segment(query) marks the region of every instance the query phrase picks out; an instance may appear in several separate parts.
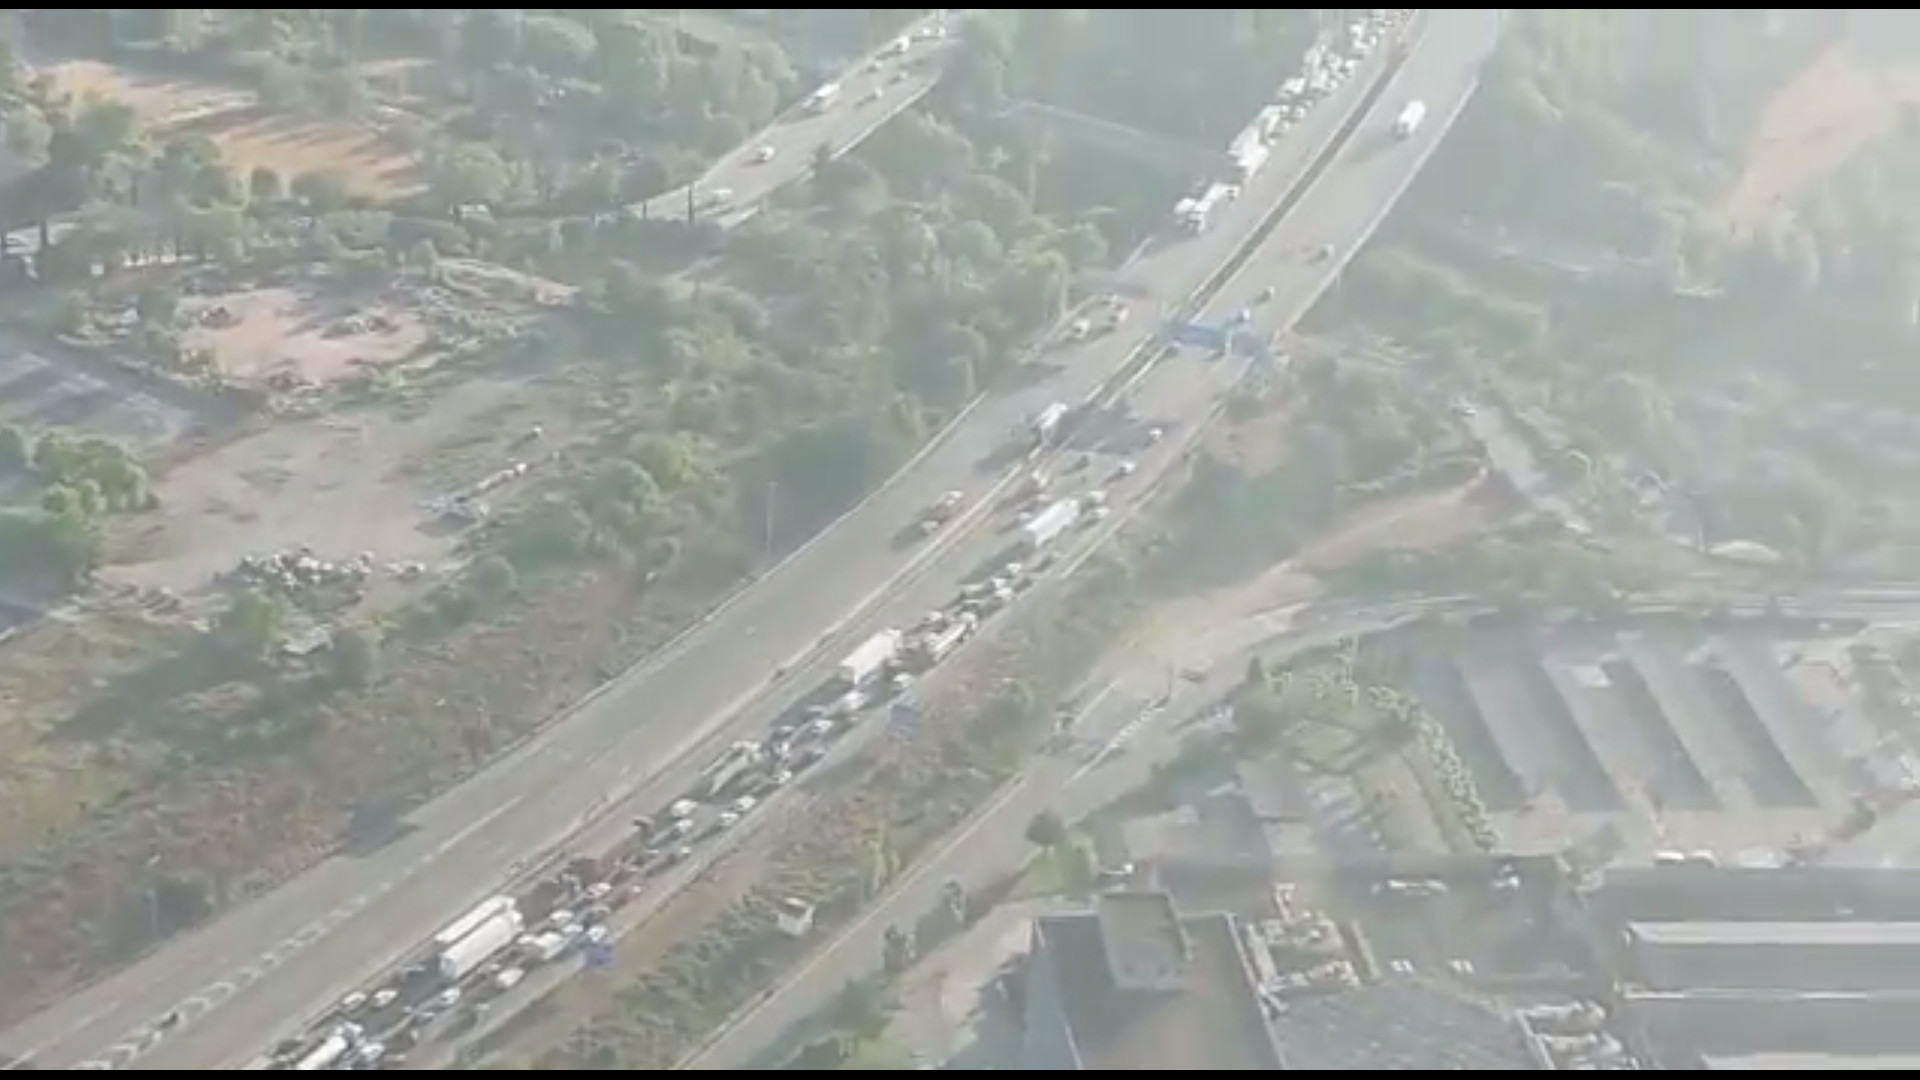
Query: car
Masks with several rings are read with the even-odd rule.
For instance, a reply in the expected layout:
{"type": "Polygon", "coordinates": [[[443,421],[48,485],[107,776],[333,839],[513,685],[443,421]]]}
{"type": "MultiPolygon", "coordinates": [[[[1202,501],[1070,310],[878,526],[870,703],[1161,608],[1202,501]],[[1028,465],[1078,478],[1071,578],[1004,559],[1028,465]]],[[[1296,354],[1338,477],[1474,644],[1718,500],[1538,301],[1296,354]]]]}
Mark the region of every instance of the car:
{"type": "Polygon", "coordinates": [[[753,161],[757,164],[763,164],[773,161],[777,155],[777,149],[769,144],[759,146],[754,152],[753,161]]]}
{"type": "Polygon", "coordinates": [[[1130,459],[1126,459],[1119,462],[1116,466],[1113,474],[1116,479],[1124,479],[1133,475],[1137,467],[1136,463],[1130,459]]]}
{"type": "Polygon", "coordinates": [[[730,810],[734,813],[741,815],[748,814],[758,806],[758,801],[753,795],[741,795],[731,805],[730,810]]]}
{"type": "Polygon", "coordinates": [[[373,1009],[385,1009],[392,1005],[399,997],[399,991],[392,988],[383,988],[373,994],[370,1000],[373,1009]]]}
{"type": "Polygon", "coordinates": [[[1163,428],[1157,426],[1149,429],[1147,433],[1148,442],[1151,444],[1157,444],[1163,440],[1165,433],[1163,428]]]}
{"type": "Polygon", "coordinates": [[[670,805],[668,812],[670,817],[676,820],[689,818],[699,810],[699,803],[690,798],[681,798],[670,805]]]}
{"type": "Polygon", "coordinates": [[[366,1006],[369,1000],[369,996],[366,992],[356,991],[346,996],[340,1003],[339,1008],[341,1012],[348,1014],[356,1013],[366,1006]]]}
{"type": "Polygon", "coordinates": [[[865,94],[863,100],[868,103],[879,102],[885,95],[885,88],[881,87],[874,87],[865,94]]]}
{"type": "Polygon", "coordinates": [[[729,829],[738,824],[743,816],[731,810],[721,812],[716,818],[714,828],[719,831],[729,829]]]}
{"type": "Polygon", "coordinates": [[[1314,250],[1311,257],[1311,261],[1317,263],[1328,261],[1334,256],[1335,252],[1334,246],[1330,244],[1322,244],[1314,250]]]}

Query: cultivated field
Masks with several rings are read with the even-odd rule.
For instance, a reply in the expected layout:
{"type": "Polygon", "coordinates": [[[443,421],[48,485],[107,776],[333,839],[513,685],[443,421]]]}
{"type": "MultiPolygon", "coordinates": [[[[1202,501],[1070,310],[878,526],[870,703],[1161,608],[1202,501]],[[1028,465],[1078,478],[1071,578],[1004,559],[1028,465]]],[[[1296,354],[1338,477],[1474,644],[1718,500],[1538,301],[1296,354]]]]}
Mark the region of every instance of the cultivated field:
{"type": "Polygon", "coordinates": [[[43,67],[58,89],[79,99],[94,96],[126,102],[158,139],[189,133],[205,135],[218,145],[226,162],[241,174],[262,165],[287,178],[320,171],[336,173],[354,193],[377,199],[399,197],[420,189],[419,163],[370,126],[346,121],[292,119],[267,113],[250,91],[200,82],[176,76],[161,77],[131,72],[118,66],[91,60],[70,60],[43,67]]]}

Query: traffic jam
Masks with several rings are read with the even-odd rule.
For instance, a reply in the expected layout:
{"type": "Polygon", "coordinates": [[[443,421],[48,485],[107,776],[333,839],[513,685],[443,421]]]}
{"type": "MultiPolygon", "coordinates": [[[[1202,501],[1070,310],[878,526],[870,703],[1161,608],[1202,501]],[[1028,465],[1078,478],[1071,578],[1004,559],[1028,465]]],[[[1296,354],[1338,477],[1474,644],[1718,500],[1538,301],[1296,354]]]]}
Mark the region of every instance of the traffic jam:
{"type": "MultiPolygon", "coordinates": [[[[1116,483],[1134,474],[1134,461],[1123,458],[1097,473],[1092,452],[1068,458],[1057,482],[1038,464],[1058,443],[1071,410],[1052,404],[1015,435],[1026,442],[1027,471],[1017,480],[1007,524],[1017,535],[982,573],[910,629],[880,629],[848,653],[822,685],[776,719],[763,739],[737,741],[715,757],[690,788],[652,815],[636,818],[620,845],[601,856],[575,858],[519,895],[492,896],[443,928],[413,962],[373,985],[346,995],[300,1037],[275,1045],[261,1068],[296,1071],[401,1069],[418,1046],[435,1039],[455,1039],[474,1027],[496,1001],[537,969],[575,958],[602,963],[612,946],[612,917],[669,869],[690,862],[704,846],[755,814],[771,795],[820,763],[837,742],[911,693],[916,681],[950,657],[988,621],[1029,589],[1054,564],[1062,538],[1109,517],[1109,492],[1097,486],[1071,497],[1060,492],[1072,484],[1116,483]]],[[[968,502],[963,492],[946,492],[922,512],[916,528],[929,537],[957,518],[968,502]]],[[[1162,435],[1158,428],[1146,432],[1150,443],[1162,435]]]]}

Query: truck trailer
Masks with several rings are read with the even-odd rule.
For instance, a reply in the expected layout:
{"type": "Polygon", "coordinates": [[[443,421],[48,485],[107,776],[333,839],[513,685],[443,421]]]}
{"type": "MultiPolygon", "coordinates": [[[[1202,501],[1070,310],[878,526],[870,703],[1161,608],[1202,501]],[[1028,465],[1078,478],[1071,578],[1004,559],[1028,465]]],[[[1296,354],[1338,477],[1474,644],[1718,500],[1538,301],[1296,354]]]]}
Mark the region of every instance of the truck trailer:
{"type": "Polygon", "coordinates": [[[829,82],[817,88],[808,98],[806,102],[806,107],[808,111],[815,113],[823,112],[831,106],[839,96],[841,88],[838,82],[829,82]]]}
{"type": "Polygon", "coordinates": [[[1045,549],[1071,528],[1080,518],[1081,504],[1078,499],[1068,498],[1051,504],[1023,526],[1023,545],[1027,553],[1034,553],[1045,549]]]}
{"type": "Polygon", "coordinates": [[[447,983],[457,983],[474,972],[515,942],[524,930],[524,923],[517,909],[508,909],[484,922],[463,938],[444,948],[437,957],[436,964],[440,975],[447,983]]]}
{"type": "Polygon", "coordinates": [[[962,614],[948,625],[922,639],[917,650],[922,664],[928,668],[936,665],[948,656],[971,635],[977,624],[977,619],[969,614],[962,614]]]}
{"type": "Polygon", "coordinates": [[[1399,114],[1394,123],[1393,131],[1396,138],[1405,139],[1410,137],[1418,130],[1426,115],[1426,107],[1423,101],[1415,100],[1408,103],[1399,114]]]}
{"type": "Polygon", "coordinates": [[[469,935],[480,926],[496,916],[516,908],[516,902],[511,896],[497,895],[483,901],[444,928],[433,937],[432,944],[438,949],[444,950],[469,935]]]}
{"type": "Polygon", "coordinates": [[[341,1060],[350,1048],[349,1040],[343,1032],[337,1029],[327,1036],[323,1041],[306,1054],[299,1058],[293,1067],[295,1071],[322,1071],[329,1070],[341,1060]]]}
{"type": "Polygon", "coordinates": [[[884,672],[900,655],[904,636],[898,629],[885,629],[873,635],[851,652],[838,667],[837,676],[841,683],[849,689],[862,687],[884,672]]]}

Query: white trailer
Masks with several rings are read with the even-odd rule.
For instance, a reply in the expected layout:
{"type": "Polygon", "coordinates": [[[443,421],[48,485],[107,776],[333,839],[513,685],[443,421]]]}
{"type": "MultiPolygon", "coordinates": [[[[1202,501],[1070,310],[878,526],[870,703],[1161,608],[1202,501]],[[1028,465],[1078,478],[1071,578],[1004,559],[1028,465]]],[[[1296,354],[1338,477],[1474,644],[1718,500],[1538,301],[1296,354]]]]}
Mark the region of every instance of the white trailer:
{"type": "Polygon", "coordinates": [[[1267,105],[1257,114],[1254,126],[1258,130],[1263,141],[1270,142],[1277,136],[1284,120],[1284,112],[1279,105],[1267,105]]]}
{"type": "Polygon", "coordinates": [[[1081,504],[1078,499],[1069,498],[1055,502],[1026,523],[1023,527],[1025,545],[1029,551],[1037,552],[1048,547],[1080,519],[1081,504]]]}
{"type": "Polygon", "coordinates": [[[1230,185],[1214,183],[1187,205],[1182,223],[1188,231],[1197,234],[1205,231],[1211,226],[1216,212],[1232,200],[1233,189],[1230,185]]]}
{"type": "Polygon", "coordinates": [[[495,916],[474,929],[471,933],[443,949],[436,961],[440,976],[449,983],[458,983],[515,942],[524,930],[524,923],[517,909],[510,909],[495,916]]]}
{"type": "Polygon", "coordinates": [[[350,1048],[350,1043],[343,1032],[337,1029],[331,1033],[324,1040],[296,1062],[294,1066],[294,1071],[323,1071],[331,1068],[340,1061],[350,1048]]]}
{"type": "Polygon", "coordinates": [[[1256,142],[1250,146],[1235,153],[1234,164],[1239,181],[1244,184],[1252,179],[1266,163],[1270,155],[1270,150],[1266,145],[1256,142]]]}
{"type": "Polygon", "coordinates": [[[1393,128],[1394,135],[1398,138],[1404,139],[1413,135],[1419,128],[1426,115],[1426,107],[1423,101],[1413,100],[1405,106],[1396,119],[1393,128]]]}
{"type": "Polygon", "coordinates": [[[846,686],[856,688],[864,685],[880,674],[898,658],[905,637],[898,629],[885,629],[867,639],[844,659],[837,670],[838,679],[846,686]]]}
{"type": "Polygon", "coordinates": [[[817,113],[822,112],[832,105],[839,95],[841,87],[837,82],[829,82],[817,88],[807,99],[806,107],[809,111],[817,113]]]}
{"type": "Polygon", "coordinates": [[[949,625],[923,639],[918,650],[924,663],[928,666],[937,664],[951,654],[975,629],[976,621],[970,614],[963,614],[949,625]]]}
{"type": "Polygon", "coordinates": [[[1255,124],[1240,131],[1230,142],[1228,148],[1229,157],[1236,162],[1249,152],[1264,145],[1264,137],[1259,127],[1259,122],[1257,118],[1255,124]]]}
{"type": "Polygon", "coordinates": [[[444,950],[469,935],[480,926],[496,916],[516,908],[516,901],[511,896],[497,895],[483,901],[444,928],[433,937],[432,942],[437,949],[444,950]]]}

